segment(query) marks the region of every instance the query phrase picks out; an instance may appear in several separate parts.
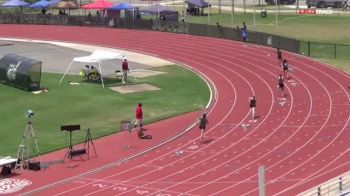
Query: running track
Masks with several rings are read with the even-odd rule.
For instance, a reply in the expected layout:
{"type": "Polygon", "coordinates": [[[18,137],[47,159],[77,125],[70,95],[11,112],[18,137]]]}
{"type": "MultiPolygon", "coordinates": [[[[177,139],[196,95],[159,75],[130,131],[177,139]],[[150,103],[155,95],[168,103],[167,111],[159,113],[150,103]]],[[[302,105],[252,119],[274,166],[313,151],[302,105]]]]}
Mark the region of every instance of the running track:
{"type": "MultiPolygon", "coordinates": [[[[5,37],[74,42],[118,48],[156,55],[162,58],[174,61],[191,68],[204,76],[213,87],[214,97],[209,114],[209,126],[207,130],[205,143],[198,143],[199,132],[197,127],[178,138],[152,151],[121,164],[70,180],[66,182],[38,190],[34,195],[150,195],[154,196],[187,195],[258,195],[257,171],[259,166],[266,165],[266,185],[267,195],[295,195],[329,179],[350,170],[350,123],[350,97],[348,87],[350,83],[349,75],[307,58],[284,52],[292,69],[290,82],[286,82],[287,98],[285,104],[280,104],[276,80],[277,75],[281,73],[281,68],[277,64],[277,58],[273,49],[218,39],[158,32],[97,28],[54,26],[17,25],[0,25],[0,36],[5,37]],[[254,93],[257,98],[257,122],[249,122],[248,99],[254,93]],[[250,123],[250,128],[244,129],[240,125],[250,123]],[[182,155],[176,156],[175,151],[183,151],[182,155]]],[[[29,186],[23,191],[32,192],[29,186]]]]}

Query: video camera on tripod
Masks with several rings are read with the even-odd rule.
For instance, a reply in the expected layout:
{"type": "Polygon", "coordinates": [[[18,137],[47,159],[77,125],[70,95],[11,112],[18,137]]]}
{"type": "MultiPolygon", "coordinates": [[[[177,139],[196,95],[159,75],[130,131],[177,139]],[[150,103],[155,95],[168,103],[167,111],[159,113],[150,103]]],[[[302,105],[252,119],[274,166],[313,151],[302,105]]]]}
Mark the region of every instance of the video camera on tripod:
{"type": "Polygon", "coordinates": [[[26,113],[26,116],[28,120],[27,123],[22,139],[21,143],[18,147],[16,168],[21,167],[22,169],[39,170],[42,168],[42,164],[41,156],[37,142],[36,135],[35,135],[32,123],[30,119],[34,114],[33,110],[28,109],[26,113]],[[34,145],[33,148],[33,154],[30,154],[30,145],[34,145]],[[35,160],[36,155],[37,157],[38,155],[39,161],[35,161],[35,160]],[[36,148],[36,154],[35,152],[34,148],[35,150],[36,148]]]}
{"type": "Polygon", "coordinates": [[[34,112],[32,110],[28,109],[26,115],[27,118],[31,118],[34,114],[34,112]]]}

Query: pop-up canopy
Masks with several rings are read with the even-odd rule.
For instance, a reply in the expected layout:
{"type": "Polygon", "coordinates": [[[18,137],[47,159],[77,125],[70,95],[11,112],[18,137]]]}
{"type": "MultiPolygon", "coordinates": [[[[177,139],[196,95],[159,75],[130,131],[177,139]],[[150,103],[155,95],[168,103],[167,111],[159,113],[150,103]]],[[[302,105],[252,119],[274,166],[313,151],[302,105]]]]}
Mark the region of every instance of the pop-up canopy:
{"type": "Polygon", "coordinates": [[[101,81],[103,88],[104,86],[104,84],[102,75],[101,62],[106,60],[119,59],[123,59],[124,57],[122,54],[114,52],[109,51],[97,50],[92,53],[92,54],[88,56],[78,57],[73,58],[67,69],[59,82],[60,83],[62,82],[65,76],[69,70],[71,66],[74,62],[93,63],[97,63],[99,68],[99,71],[101,75],[101,81]]]}
{"type": "Polygon", "coordinates": [[[92,9],[101,10],[106,9],[112,6],[114,4],[110,2],[105,0],[96,0],[94,3],[88,4],[82,6],[83,9],[92,9]]]}
{"type": "Polygon", "coordinates": [[[18,0],[9,0],[11,1],[7,1],[4,3],[0,5],[3,7],[14,7],[27,6],[30,4],[24,1],[18,0]]]}
{"type": "Polygon", "coordinates": [[[205,8],[210,6],[206,1],[202,0],[185,0],[185,4],[186,3],[191,7],[205,8]]]}

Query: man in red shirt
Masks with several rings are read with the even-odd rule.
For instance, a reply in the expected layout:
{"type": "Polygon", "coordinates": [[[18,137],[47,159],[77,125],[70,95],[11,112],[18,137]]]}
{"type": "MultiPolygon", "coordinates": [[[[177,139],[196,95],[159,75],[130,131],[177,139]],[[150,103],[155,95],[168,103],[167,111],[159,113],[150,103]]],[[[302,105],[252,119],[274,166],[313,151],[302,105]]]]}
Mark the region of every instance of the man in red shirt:
{"type": "Polygon", "coordinates": [[[142,127],[143,122],[142,121],[143,117],[142,104],[143,103],[138,103],[137,107],[136,108],[135,116],[136,120],[134,126],[135,129],[138,125],[139,126],[141,131],[142,131],[143,128],[142,127]]]}
{"type": "Polygon", "coordinates": [[[127,72],[129,71],[127,59],[125,57],[123,58],[122,69],[122,83],[125,84],[127,80],[127,72]]]}

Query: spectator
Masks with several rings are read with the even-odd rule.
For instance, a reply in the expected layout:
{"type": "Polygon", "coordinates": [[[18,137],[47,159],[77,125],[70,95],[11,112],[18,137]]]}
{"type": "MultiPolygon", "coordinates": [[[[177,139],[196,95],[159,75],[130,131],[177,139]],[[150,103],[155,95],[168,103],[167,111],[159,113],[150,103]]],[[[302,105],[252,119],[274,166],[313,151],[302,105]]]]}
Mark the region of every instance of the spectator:
{"type": "Polygon", "coordinates": [[[46,9],[44,8],[42,8],[41,13],[44,15],[46,15],[46,9]]]}
{"type": "Polygon", "coordinates": [[[185,21],[184,15],[184,11],[182,11],[180,17],[181,22],[184,23],[185,21]]]}
{"type": "Polygon", "coordinates": [[[89,65],[85,65],[85,70],[84,68],[85,73],[84,78],[85,76],[87,80],[88,80],[92,79],[89,77],[91,77],[90,73],[91,75],[91,70],[89,65]]]}
{"type": "Polygon", "coordinates": [[[267,16],[267,12],[265,8],[263,9],[262,9],[261,13],[261,17],[266,17],[267,16]]]}
{"type": "Polygon", "coordinates": [[[244,26],[242,28],[245,30],[247,30],[247,28],[245,23],[244,21],[242,25],[244,26]]]}
{"type": "Polygon", "coordinates": [[[96,81],[100,79],[100,74],[98,70],[93,66],[91,66],[91,68],[90,72],[88,76],[89,79],[96,81]]]}
{"type": "Polygon", "coordinates": [[[127,80],[127,74],[129,70],[127,59],[125,57],[123,58],[122,67],[122,83],[125,84],[127,80]]]}
{"type": "Polygon", "coordinates": [[[246,28],[242,27],[241,30],[241,34],[242,40],[243,42],[247,42],[247,36],[248,34],[246,28]]]}
{"type": "Polygon", "coordinates": [[[218,21],[216,24],[219,29],[222,27],[218,21]]]}

